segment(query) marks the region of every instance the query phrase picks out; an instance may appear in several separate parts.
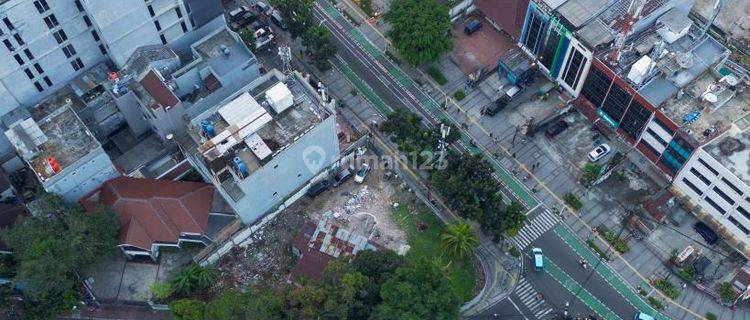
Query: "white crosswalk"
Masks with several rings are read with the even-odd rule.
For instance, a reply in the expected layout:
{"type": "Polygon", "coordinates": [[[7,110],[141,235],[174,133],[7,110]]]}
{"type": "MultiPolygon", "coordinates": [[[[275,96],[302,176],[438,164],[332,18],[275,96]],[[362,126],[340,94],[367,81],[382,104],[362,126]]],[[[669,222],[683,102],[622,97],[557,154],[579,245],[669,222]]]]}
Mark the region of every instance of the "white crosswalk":
{"type": "Polygon", "coordinates": [[[552,228],[562,220],[559,217],[548,210],[544,210],[544,211],[526,223],[512,240],[520,249],[524,249],[532,242],[540,236],[552,228]]]}
{"type": "Polygon", "coordinates": [[[520,302],[528,308],[531,314],[533,314],[535,318],[540,319],[553,311],[553,308],[548,305],[542,297],[540,297],[538,292],[523,278],[521,278],[514,292],[520,302]]]}

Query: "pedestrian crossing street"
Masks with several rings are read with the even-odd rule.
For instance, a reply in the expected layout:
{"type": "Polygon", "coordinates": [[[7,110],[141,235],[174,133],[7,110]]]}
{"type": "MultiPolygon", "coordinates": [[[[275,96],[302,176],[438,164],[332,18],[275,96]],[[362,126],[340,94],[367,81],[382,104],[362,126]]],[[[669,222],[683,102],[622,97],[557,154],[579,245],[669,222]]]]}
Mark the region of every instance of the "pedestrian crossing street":
{"type": "Polygon", "coordinates": [[[522,227],[512,241],[521,249],[525,248],[540,236],[551,229],[561,221],[560,217],[547,210],[543,210],[540,214],[525,223],[524,227],[522,227]]]}
{"type": "Polygon", "coordinates": [[[514,293],[519,301],[531,312],[527,315],[533,315],[537,319],[541,319],[555,310],[546,303],[543,297],[540,297],[538,292],[523,278],[521,277],[514,293]]]}

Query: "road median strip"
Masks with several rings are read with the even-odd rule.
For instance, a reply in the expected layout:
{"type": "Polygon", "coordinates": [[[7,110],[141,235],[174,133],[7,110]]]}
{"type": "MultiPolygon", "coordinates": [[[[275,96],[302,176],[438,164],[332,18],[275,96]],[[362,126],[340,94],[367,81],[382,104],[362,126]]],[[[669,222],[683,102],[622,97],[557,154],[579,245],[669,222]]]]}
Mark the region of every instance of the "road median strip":
{"type": "Polygon", "coordinates": [[[585,289],[567,274],[559,267],[548,259],[547,258],[545,270],[559,283],[579,299],[598,315],[604,319],[621,319],[611,310],[596,297],[585,289]]]}

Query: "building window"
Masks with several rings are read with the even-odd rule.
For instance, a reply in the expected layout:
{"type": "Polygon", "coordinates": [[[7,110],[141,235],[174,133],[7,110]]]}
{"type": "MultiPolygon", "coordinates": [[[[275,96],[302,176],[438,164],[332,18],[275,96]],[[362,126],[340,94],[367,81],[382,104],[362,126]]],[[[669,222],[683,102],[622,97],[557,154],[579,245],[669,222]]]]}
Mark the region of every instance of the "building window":
{"type": "Polygon", "coordinates": [[[64,31],[63,30],[59,30],[55,32],[54,31],[53,35],[56,40],[59,43],[57,44],[61,44],[68,39],[64,31]]]}
{"type": "Polygon", "coordinates": [[[183,20],[180,24],[183,32],[187,32],[187,29],[186,25],[184,21],[183,20]]]}
{"type": "Polygon", "coordinates": [[[703,192],[696,186],[690,181],[684,177],[683,176],[682,180],[689,188],[699,196],[703,196],[703,192]]]}
{"type": "Polygon", "coordinates": [[[718,175],[718,172],[714,169],[705,161],[701,158],[698,158],[698,160],[707,170],[711,171],[714,175],[718,175]]]}
{"type": "Polygon", "coordinates": [[[108,54],[107,53],[106,46],[105,48],[104,44],[99,44],[99,48],[100,52],[104,55],[108,54]]]}
{"type": "Polygon", "coordinates": [[[745,209],[741,206],[738,206],[737,209],[737,211],[741,214],[747,219],[750,221],[750,213],[745,209]]]}
{"type": "Polygon", "coordinates": [[[148,10],[148,11],[151,17],[154,17],[155,13],[152,6],[150,5],[147,6],[148,10]]]}
{"type": "Polygon", "coordinates": [[[725,193],[717,187],[715,186],[713,189],[715,192],[727,202],[731,205],[735,205],[735,201],[725,193]]]}
{"type": "Polygon", "coordinates": [[[4,39],[3,42],[8,50],[11,52],[15,51],[15,49],[11,43],[8,39],[4,39]]]}
{"type": "Polygon", "coordinates": [[[46,0],[37,0],[33,2],[36,8],[40,14],[45,12],[50,9],[46,1],[46,0]]]}
{"type": "Polygon", "coordinates": [[[33,60],[34,58],[34,57],[30,50],[28,48],[23,50],[25,54],[29,60],[33,60]]]}
{"type": "Polygon", "coordinates": [[[273,195],[273,196],[277,196],[278,194],[278,192],[274,192],[273,195]]]}
{"type": "Polygon", "coordinates": [[[36,88],[38,91],[39,92],[43,92],[43,88],[41,84],[37,81],[35,81],[34,84],[36,88]]]}
{"type": "Polygon", "coordinates": [[[699,172],[694,168],[694,167],[690,169],[690,172],[697,177],[707,185],[711,185],[710,180],[709,180],[703,175],[699,172]]]}
{"type": "Polygon", "coordinates": [[[100,38],[98,34],[95,30],[92,30],[91,33],[94,40],[98,42],[99,40],[100,42],[100,38]]]}
{"type": "Polygon", "coordinates": [[[34,63],[34,67],[36,71],[40,74],[44,73],[44,72],[42,68],[39,64],[40,63],[34,63]]]}
{"type": "Polygon", "coordinates": [[[160,41],[161,39],[162,44],[167,44],[167,42],[165,37],[162,33],[160,36],[160,41]]]}
{"type": "Polygon", "coordinates": [[[726,213],[726,211],[714,201],[709,197],[707,197],[705,198],[706,202],[707,202],[722,215],[726,213]]]}
{"type": "Polygon", "coordinates": [[[581,92],[583,96],[597,108],[601,107],[612,83],[612,80],[604,73],[596,68],[591,68],[589,73],[585,81],[581,92]]]}
{"type": "Polygon", "coordinates": [[[740,223],[737,220],[730,216],[729,218],[728,216],[728,220],[744,233],[746,235],[750,234],[750,230],[749,230],[740,223]]]}
{"type": "Polygon", "coordinates": [[[156,26],[157,31],[161,31],[161,27],[159,22],[160,21],[156,20],[154,22],[155,28],[156,26]]]}
{"type": "Polygon", "coordinates": [[[75,71],[77,71],[83,68],[84,66],[80,58],[75,58],[77,59],[73,60],[70,62],[75,71]]]}
{"type": "Polygon", "coordinates": [[[50,80],[48,76],[44,76],[43,79],[47,85],[49,87],[53,85],[52,81],[50,80]]]}
{"type": "Polygon", "coordinates": [[[9,19],[10,18],[6,17],[2,19],[7,28],[12,31],[13,30],[15,29],[13,25],[9,19]]]}
{"type": "Polygon", "coordinates": [[[185,5],[187,14],[188,12],[188,15],[191,11],[191,8],[189,3],[186,2],[185,5]]]}
{"type": "Polygon", "coordinates": [[[176,7],[175,10],[178,18],[182,18],[182,13],[179,7],[176,7]]]}
{"type": "Polygon", "coordinates": [[[74,2],[79,12],[84,12],[84,9],[80,1],[81,0],[75,0],[74,2]]]}
{"type": "Polygon", "coordinates": [[[20,46],[24,45],[25,43],[18,33],[17,33],[13,35],[14,37],[14,38],[19,45],[20,46]]]}
{"type": "Polygon", "coordinates": [[[24,65],[24,62],[20,55],[16,54],[15,53],[14,57],[18,64],[22,66],[24,65]]]}
{"type": "Polygon", "coordinates": [[[92,25],[90,18],[86,15],[84,15],[83,18],[84,21],[87,26],[87,27],[91,27],[92,25]]]}
{"type": "Polygon", "coordinates": [[[54,14],[51,14],[43,19],[45,23],[49,29],[52,29],[58,26],[59,26],[59,24],[54,14]]]}
{"type": "Polygon", "coordinates": [[[63,47],[63,49],[62,49],[67,59],[68,58],[69,58],[76,54],[76,52],[72,44],[68,44],[67,46],[63,47]]]}
{"type": "Polygon", "coordinates": [[[27,76],[30,80],[33,80],[34,78],[34,76],[32,72],[27,68],[25,69],[24,70],[24,71],[27,76]]]}

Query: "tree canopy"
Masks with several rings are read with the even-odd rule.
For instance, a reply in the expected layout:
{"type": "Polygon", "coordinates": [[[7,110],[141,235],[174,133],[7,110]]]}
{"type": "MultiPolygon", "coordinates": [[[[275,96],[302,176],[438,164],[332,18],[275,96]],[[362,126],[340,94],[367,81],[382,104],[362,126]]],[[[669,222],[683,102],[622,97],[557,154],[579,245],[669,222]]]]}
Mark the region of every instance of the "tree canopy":
{"type": "Polygon", "coordinates": [[[292,37],[295,38],[302,36],[309,26],[313,25],[312,12],[312,0],[272,0],[273,6],[277,9],[284,19],[285,24],[292,37]]]}
{"type": "Polygon", "coordinates": [[[38,197],[41,204],[37,215],[19,219],[11,228],[0,231],[0,236],[13,251],[18,271],[14,280],[23,283],[25,299],[22,312],[30,317],[46,318],[71,309],[77,299],[76,285],[78,271],[101,259],[109,256],[117,244],[117,234],[119,227],[119,218],[110,208],[100,207],[93,212],[85,213],[80,206],[66,203],[60,198],[51,194],[41,193],[38,197]]]}
{"type": "Polygon", "coordinates": [[[434,0],[394,0],[391,4],[389,11],[385,15],[385,19],[391,24],[392,28],[388,34],[401,56],[412,65],[417,66],[427,62],[435,61],[444,54],[452,50],[453,46],[451,32],[451,23],[447,8],[434,0]]]}
{"type": "Polygon", "coordinates": [[[336,52],[336,47],[331,42],[331,33],[325,26],[319,25],[315,25],[308,27],[302,36],[302,43],[311,53],[317,68],[324,71],[330,69],[330,64],[329,60],[336,52]]]}

